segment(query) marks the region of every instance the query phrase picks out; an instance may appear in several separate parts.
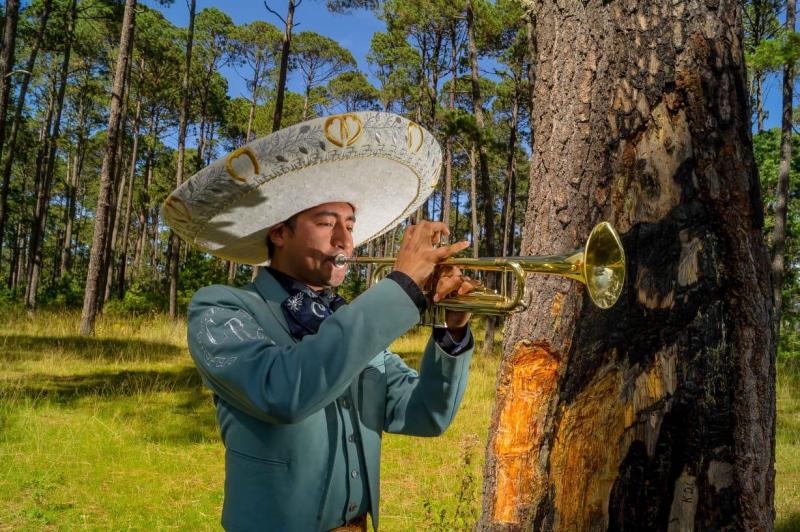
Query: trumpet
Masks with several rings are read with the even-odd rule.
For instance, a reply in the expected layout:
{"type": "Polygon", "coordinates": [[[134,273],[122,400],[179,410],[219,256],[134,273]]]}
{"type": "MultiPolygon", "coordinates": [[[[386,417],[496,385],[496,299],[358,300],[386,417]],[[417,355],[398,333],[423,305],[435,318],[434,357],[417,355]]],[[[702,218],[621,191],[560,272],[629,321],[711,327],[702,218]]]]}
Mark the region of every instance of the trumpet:
{"type": "MultiPolygon", "coordinates": [[[[528,307],[528,296],[526,288],[526,274],[535,273],[563,276],[585,284],[591,300],[598,308],[607,309],[614,305],[621,294],[625,278],[625,254],[619,235],[609,222],[601,222],[593,228],[584,247],[561,255],[509,257],[467,258],[451,257],[438,263],[442,265],[449,265],[471,270],[503,272],[510,272],[514,280],[512,291],[508,290],[506,276],[502,275],[501,292],[484,289],[463,295],[452,296],[436,303],[436,307],[486,315],[502,316],[523,310],[528,307]]],[[[395,263],[394,257],[349,257],[341,254],[334,257],[334,263],[338,268],[350,264],[371,264],[377,266],[373,276],[378,279],[382,271],[395,263]]]]}

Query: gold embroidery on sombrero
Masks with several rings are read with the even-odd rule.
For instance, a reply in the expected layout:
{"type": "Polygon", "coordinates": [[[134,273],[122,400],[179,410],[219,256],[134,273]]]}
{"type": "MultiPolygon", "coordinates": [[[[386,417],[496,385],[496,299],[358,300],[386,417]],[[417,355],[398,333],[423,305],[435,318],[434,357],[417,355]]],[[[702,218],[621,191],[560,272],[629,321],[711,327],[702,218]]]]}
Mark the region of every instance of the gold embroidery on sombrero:
{"type": "Polygon", "coordinates": [[[362,120],[358,116],[348,113],[347,114],[337,115],[328,118],[325,123],[324,128],[324,132],[326,137],[330,142],[338,147],[344,147],[353,145],[361,135],[364,129],[362,120]],[[350,132],[352,126],[348,125],[348,120],[352,120],[355,124],[355,132],[350,132]]]}
{"type": "Polygon", "coordinates": [[[191,213],[187,206],[183,200],[171,194],[164,202],[164,208],[165,212],[174,223],[192,223],[192,218],[191,213]]]}
{"type": "Polygon", "coordinates": [[[247,182],[247,177],[244,177],[238,174],[233,165],[233,162],[241,156],[246,156],[251,163],[253,172],[249,175],[252,175],[260,173],[260,169],[258,161],[254,153],[250,149],[249,147],[242,147],[229,154],[227,158],[225,167],[229,175],[234,179],[241,182],[247,182]]]}
{"type": "Polygon", "coordinates": [[[423,144],[424,137],[424,133],[421,127],[417,124],[409,120],[407,131],[407,146],[409,151],[416,153],[420,150],[423,144]]]}

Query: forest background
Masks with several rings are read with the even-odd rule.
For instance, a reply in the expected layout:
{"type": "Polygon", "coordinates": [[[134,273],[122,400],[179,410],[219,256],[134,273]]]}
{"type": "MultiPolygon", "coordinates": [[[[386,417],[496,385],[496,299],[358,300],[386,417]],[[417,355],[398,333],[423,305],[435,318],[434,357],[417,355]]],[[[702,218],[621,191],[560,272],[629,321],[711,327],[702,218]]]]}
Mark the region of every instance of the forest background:
{"type": "MultiPolygon", "coordinates": [[[[97,316],[135,320],[178,320],[195,290],[211,283],[245,284],[253,275],[250,266],[227,263],[180,243],[163,223],[159,207],[175,185],[209,163],[253,139],[311,117],[354,110],[384,110],[403,114],[425,126],[439,138],[447,157],[440,186],[418,216],[446,221],[456,239],[469,239],[473,255],[492,256],[519,254],[527,200],[531,145],[531,92],[536,73],[528,52],[532,32],[522,3],[510,0],[468,2],[475,18],[469,23],[463,1],[392,0],[383,2],[290,1],[291,20],[283,3],[248,3],[248,7],[212,7],[213,2],[122,2],[110,0],[8,0],[3,8],[0,59],[0,305],[13,327],[22,327],[19,315],[53,317],[53,312],[82,313],[81,333],[93,334],[97,316]],[[135,5],[135,16],[125,17],[125,7],[135,5]],[[286,28],[292,26],[289,46],[286,28]]],[[[800,118],[796,109],[791,124],[792,153],[787,193],[778,187],[781,161],[780,86],[785,65],[796,62],[799,48],[796,34],[786,30],[784,1],[743,1],[743,27],[751,104],[753,143],[766,212],[765,239],[773,244],[776,207],[783,199],[788,206],[782,243],[785,259],[778,368],[795,367],[800,356],[800,263],[798,259],[800,138],[795,130],[800,118]]],[[[402,231],[402,226],[359,252],[392,255],[402,231]]],[[[355,296],[367,285],[368,271],[354,270],[341,290],[347,298],[355,296]]],[[[493,339],[493,322],[480,329],[493,339]]],[[[485,355],[497,346],[484,340],[485,355]]]]}
{"type": "MultiPolygon", "coordinates": [[[[518,254],[527,197],[530,136],[530,66],[523,6],[517,2],[475,3],[475,69],[472,65],[463,9],[457,2],[418,2],[397,0],[373,6],[374,12],[340,3],[309,2],[297,10],[284,83],[280,79],[285,16],[261,6],[235,9],[258,19],[238,24],[217,7],[198,8],[194,22],[183,149],[181,145],[182,76],[187,56],[187,30],[166,18],[189,18],[188,5],[146,2],[137,6],[130,61],[122,79],[122,99],[116,110],[120,133],[109,143],[110,96],[118,57],[123,8],[119,2],[95,0],[39,0],[20,6],[18,26],[3,42],[15,45],[5,78],[3,171],[0,196],[0,301],[33,309],[45,305],[85,307],[87,285],[96,290],[96,312],[160,312],[183,308],[197,288],[217,282],[247,283],[252,275],[250,266],[226,263],[174,240],[160,217],[160,205],[175,185],[180,161],[180,180],[247,142],[276,129],[276,96],[281,85],[286,86],[279,123],[281,128],[315,116],[354,110],[384,110],[407,115],[435,133],[447,151],[444,176],[421,216],[447,221],[455,239],[471,240],[474,254],[489,256],[518,254]],[[107,208],[103,213],[104,250],[92,246],[101,191],[107,208]],[[94,283],[86,283],[93,249],[100,275],[94,283]],[[488,154],[486,172],[475,149],[477,140],[488,154]],[[337,28],[339,41],[324,34],[326,27],[337,28]],[[483,126],[477,124],[475,104],[481,106],[483,126]],[[306,17],[321,32],[303,29],[306,17]],[[478,79],[479,95],[473,93],[472,76],[478,79]]],[[[768,215],[773,214],[780,156],[780,94],[783,42],[794,43],[782,27],[782,2],[745,2],[744,30],[751,84],[754,145],[768,215]]],[[[800,156],[794,149],[789,200],[781,351],[798,349],[797,170],[800,156]]],[[[402,232],[402,227],[361,252],[389,253],[402,232]]],[[[350,297],[365,287],[367,272],[354,270],[343,290],[350,297]]],[[[770,239],[774,216],[767,216],[766,237],[770,239]]]]}

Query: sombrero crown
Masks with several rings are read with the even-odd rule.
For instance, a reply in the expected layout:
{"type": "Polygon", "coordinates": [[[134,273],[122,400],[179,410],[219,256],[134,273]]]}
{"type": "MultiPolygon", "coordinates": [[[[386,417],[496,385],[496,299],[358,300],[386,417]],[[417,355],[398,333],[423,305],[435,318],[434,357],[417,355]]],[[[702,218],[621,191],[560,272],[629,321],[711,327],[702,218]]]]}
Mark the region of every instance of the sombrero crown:
{"type": "Polygon", "coordinates": [[[195,174],[169,195],[162,208],[165,220],[184,240],[219,257],[242,263],[259,264],[267,259],[266,236],[269,228],[299,212],[326,202],[348,202],[354,206],[357,218],[353,234],[354,244],[359,245],[391,229],[416,210],[434,190],[441,168],[441,150],[433,135],[415,123],[395,114],[376,112],[356,112],[314,119],[281,130],[247,144],[195,174]]]}

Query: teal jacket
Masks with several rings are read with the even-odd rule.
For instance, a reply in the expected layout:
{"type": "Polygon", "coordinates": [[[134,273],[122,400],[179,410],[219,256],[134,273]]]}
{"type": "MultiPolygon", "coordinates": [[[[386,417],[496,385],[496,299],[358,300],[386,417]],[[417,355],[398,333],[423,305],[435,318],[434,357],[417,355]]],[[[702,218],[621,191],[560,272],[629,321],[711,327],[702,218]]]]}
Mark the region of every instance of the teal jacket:
{"type": "Polygon", "coordinates": [[[188,340],[190,352],[205,382],[214,394],[221,436],[225,446],[226,473],[222,525],[227,530],[309,531],[326,529],[339,509],[327,507],[328,500],[342,500],[342,493],[331,493],[343,484],[331,478],[334,451],[342,436],[335,401],[349,390],[356,413],[357,436],[362,446],[374,526],[378,526],[380,453],[382,431],[428,437],[441,434],[451,423],[463,396],[472,349],[455,357],[444,352],[432,338],[428,341],[418,374],[387,349],[390,343],[419,322],[419,311],[404,290],[391,279],[382,280],[325,320],[317,333],[296,341],[290,334],[280,305],[289,295],[264,268],[254,283],[239,289],[217,284],[197,291],[189,306],[188,340]]]}

